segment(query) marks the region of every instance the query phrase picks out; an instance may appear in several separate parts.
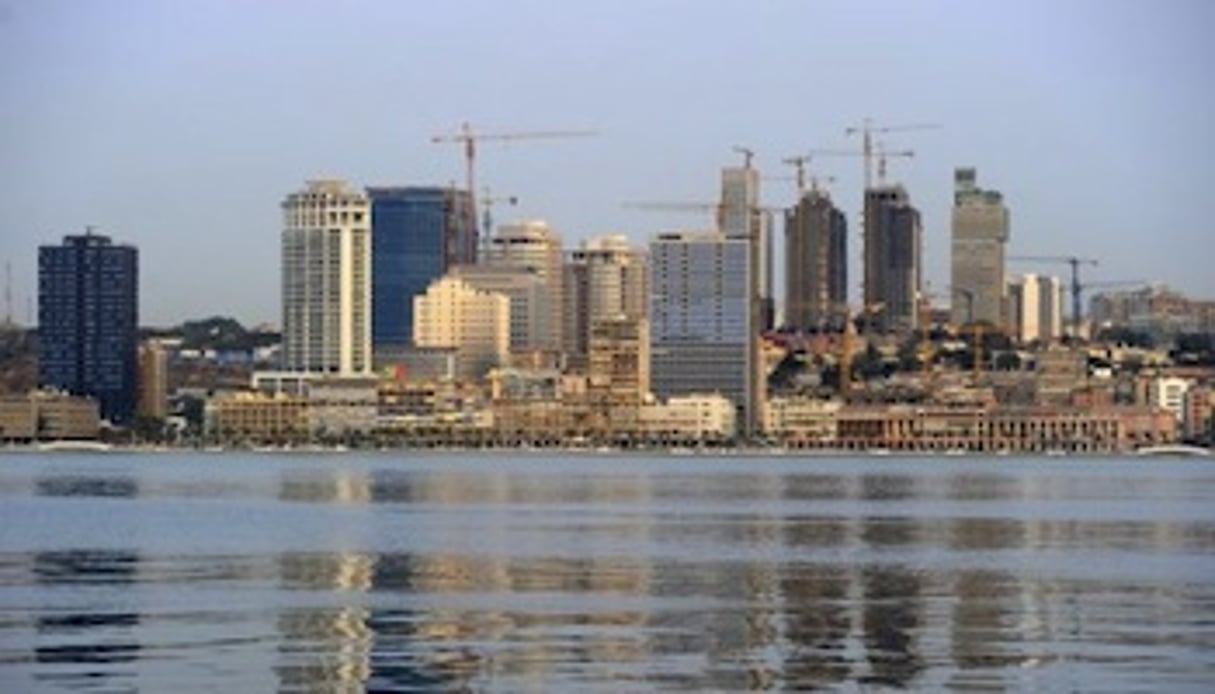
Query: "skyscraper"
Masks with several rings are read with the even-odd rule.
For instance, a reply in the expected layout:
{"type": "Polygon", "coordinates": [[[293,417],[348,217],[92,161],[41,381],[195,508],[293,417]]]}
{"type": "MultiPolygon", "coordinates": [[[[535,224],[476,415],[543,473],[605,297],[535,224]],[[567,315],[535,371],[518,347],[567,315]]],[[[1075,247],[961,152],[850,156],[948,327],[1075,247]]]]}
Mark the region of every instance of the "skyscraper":
{"type": "Polygon", "coordinates": [[[954,324],[961,324],[970,320],[983,321],[996,326],[1003,325],[1002,309],[1005,305],[1005,245],[1009,237],[1009,212],[999,192],[978,187],[975,168],[957,168],[955,172],[955,191],[952,215],[951,256],[951,319],[954,324]]]}
{"type": "Polygon", "coordinates": [[[798,204],[787,213],[785,226],[786,246],[786,289],[785,304],[786,326],[798,330],[816,330],[841,327],[847,315],[847,265],[846,244],[847,228],[845,216],[834,204],[827,193],[812,189],[803,195],[798,204]]]}
{"type": "Polygon", "coordinates": [[[734,402],[741,422],[750,422],[757,413],[756,365],[753,360],[755,336],[750,330],[749,256],[748,239],[731,238],[717,232],[676,232],[659,234],[650,244],[650,271],[651,386],[655,395],[661,398],[698,393],[720,393],[734,402]]]}
{"type": "Polygon", "coordinates": [[[633,319],[643,319],[648,313],[648,259],[644,251],[630,246],[626,237],[618,234],[590,239],[572,253],[564,268],[564,351],[569,367],[580,370],[586,368],[591,330],[594,321],[622,316],[633,319]]]}
{"type": "Polygon", "coordinates": [[[921,284],[921,224],[919,211],[911,205],[907,192],[900,184],[866,189],[864,220],[864,305],[875,314],[878,329],[883,331],[910,330],[918,326],[918,307],[921,284]]]}
{"type": "Polygon", "coordinates": [[[395,354],[412,345],[413,297],[425,292],[429,284],[457,265],[468,265],[476,263],[477,229],[469,226],[471,198],[466,190],[438,187],[369,187],[367,191],[371,207],[372,251],[372,344],[376,362],[392,362],[395,354]]]}
{"type": "Polygon", "coordinates": [[[101,416],[116,424],[129,424],[134,415],[138,396],[138,256],[136,248],[126,245],[113,245],[109,237],[90,233],[78,236],[66,236],[61,246],[42,246],[39,250],[39,298],[40,384],[77,395],[93,397],[99,402],[101,416]]]}
{"type": "Polygon", "coordinates": [[[367,197],[341,180],[309,181],[305,190],[289,194],[283,202],[282,261],[283,367],[292,371],[351,374],[368,372],[371,367],[371,220],[367,197]]]}
{"type": "Polygon", "coordinates": [[[560,236],[544,221],[530,221],[523,223],[500,226],[496,234],[489,242],[485,250],[485,264],[496,267],[511,267],[531,270],[541,277],[548,289],[550,310],[549,334],[542,347],[555,353],[560,351],[562,344],[563,268],[562,242],[560,236]]]}
{"type": "Polygon", "coordinates": [[[753,239],[756,258],[754,263],[753,276],[757,316],[755,322],[757,332],[771,330],[774,318],[774,304],[772,283],[773,271],[772,215],[759,207],[760,177],[758,169],[747,167],[726,167],[722,169],[719,216],[720,230],[728,236],[753,239]]]}

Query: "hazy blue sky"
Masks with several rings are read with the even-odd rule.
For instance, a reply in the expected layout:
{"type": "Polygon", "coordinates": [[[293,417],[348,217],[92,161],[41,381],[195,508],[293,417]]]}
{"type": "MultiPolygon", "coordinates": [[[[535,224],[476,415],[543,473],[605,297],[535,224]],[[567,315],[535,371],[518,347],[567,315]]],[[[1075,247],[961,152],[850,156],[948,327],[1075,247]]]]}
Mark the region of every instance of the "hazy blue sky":
{"type": "MultiPolygon", "coordinates": [[[[17,318],[24,319],[26,297],[36,293],[36,247],[91,224],[141,250],[142,322],[159,325],[217,313],[278,323],[280,199],[310,178],[338,175],[359,185],[445,183],[463,178],[458,149],[428,142],[467,119],[483,130],[594,128],[598,138],[483,147],[479,179],[522,200],[512,216],[548,219],[571,245],[591,235],[619,230],[642,242],[660,228],[708,226],[708,220],[622,209],[626,199],[715,199],[721,166],[738,162],[731,145],[751,145],[765,174],[786,175],[779,158],[813,147],[852,146],[842,129],[866,115],[885,122],[933,121],[945,129],[893,137],[890,144],[917,150],[915,160],[891,164],[924,214],[927,276],[937,288],[946,285],[952,168],[977,165],[981,184],[1003,190],[1013,213],[1011,251],[1024,254],[1078,253],[1102,259],[1092,278],[1163,280],[1191,294],[1215,298],[1215,226],[1211,192],[1215,173],[1215,2],[1101,0],[976,2],[858,1],[411,2],[0,0],[0,260],[12,261],[17,318]]],[[[822,159],[816,168],[840,178],[834,189],[853,226],[860,203],[860,160],[822,159]]],[[[794,196],[791,183],[766,182],[765,204],[787,204],[794,196]]],[[[860,250],[856,229],[849,238],[853,267],[860,250]]]]}

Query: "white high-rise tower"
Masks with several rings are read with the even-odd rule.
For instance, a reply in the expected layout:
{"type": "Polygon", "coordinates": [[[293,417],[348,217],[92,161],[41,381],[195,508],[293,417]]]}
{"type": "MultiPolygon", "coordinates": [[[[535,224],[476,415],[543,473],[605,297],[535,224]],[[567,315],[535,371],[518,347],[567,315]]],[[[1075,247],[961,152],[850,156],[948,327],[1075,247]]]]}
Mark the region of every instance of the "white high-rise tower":
{"type": "Polygon", "coordinates": [[[369,202],[365,195],[339,180],[309,181],[305,190],[289,194],[283,202],[282,275],[283,367],[291,371],[346,374],[367,373],[371,368],[371,287],[370,283],[371,239],[369,202]]]}

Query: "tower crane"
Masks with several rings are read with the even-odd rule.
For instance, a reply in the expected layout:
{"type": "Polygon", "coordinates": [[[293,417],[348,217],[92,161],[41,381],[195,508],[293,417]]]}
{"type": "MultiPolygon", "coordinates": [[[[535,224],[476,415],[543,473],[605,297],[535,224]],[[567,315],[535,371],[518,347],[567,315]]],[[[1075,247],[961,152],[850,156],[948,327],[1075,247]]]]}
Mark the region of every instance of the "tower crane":
{"type": "MultiPolygon", "coordinates": [[[[596,131],[584,130],[533,131],[491,133],[477,133],[468,122],[464,122],[454,134],[432,136],[430,142],[435,143],[449,143],[463,146],[466,171],[466,188],[470,199],[467,208],[467,225],[470,230],[476,230],[475,180],[475,165],[477,145],[480,142],[508,142],[522,140],[582,137],[596,135],[596,131]]],[[[468,233],[468,241],[471,245],[476,233],[468,233]]],[[[469,248],[465,251],[471,256],[473,248],[469,248]]]]}
{"type": "Polygon", "coordinates": [[[805,154],[801,155],[788,157],[781,159],[782,163],[794,167],[795,171],[795,178],[799,196],[806,190],[806,181],[809,180],[811,185],[811,189],[817,191],[821,182],[833,183],[837,180],[834,176],[817,177],[812,175],[807,176],[808,165],[812,159],[812,154],[805,154]]]}
{"type": "Polygon", "coordinates": [[[491,236],[493,227],[491,209],[494,204],[499,203],[506,203],[514,207],[518,202],[518,197],[513,195],[507,196],[493,196],[490,188],[484,187],[479,202],[483,208],[483,215],[482,220],[484,228],[484,234],[487,239],[491,236]]]}
{"type": "Polygon", "coordinates": [[[861,134],[862,140],[862,147],[859,154],[864,158],[864,180],[865,188],[869,189],[872,185],[872,162],[874,154],[874,142],[873,135],[883,133],[911,131],[940,129],[942,125],[929,123],[890,125],[874,125],[870,118],[865,118],[860,124],[845,128],[845,135],[861,134]]]}
{"type": "Polygon", "coordinates": [[[878,182],[879,186],[884,186],[886,181],[887,163],[888,157],[901,157],[910,158],[914,157],[914,150],[887,150],[882,142],[877,143],[878,161],[878,182]]]}
{"type": "MultiPolygon", "coordinates": [[[[911,158],[915,156],[914,149],[899,150],[887,149],[879,142],[875,148],[877,153],[878,163],[878,178],[880,184],[885,182],[887,163],[888,158],[911,158]]],[[[800,157],[795,157],[782,160],[787,163],[792,163],[798,160],[809,161],[811,157],[822,156],[872,157],[873,154],[846,149],[814,149],[800,157]]],[[[867,159],[866,166],[866,180],[865,185],[866,189],[871,187],[870,175],[868,169],[869,164],[867,159]]]]}
{"type": "Polygon", "coordinates": [[[743,155],[744,159],[744,168],[748,169],[752,168],[751,164],[756,154],[754,150],[744,146],[735,145],[731,148],[735,152],[743,155]]]}
{"type": "Polygon", "coordinates": [[[1080,265],[1086,265],[1097,266],[1099,262],[1095,259],[1072,256],[1008,256],[1008,261],[1063,263],[1070,265],[1071,271],[1070,289],[1072,301],[1072,314],[1073,336],[1079,337],[1082,316],[1082,292],[1084,285],[1080,280],[1080,265]]]}

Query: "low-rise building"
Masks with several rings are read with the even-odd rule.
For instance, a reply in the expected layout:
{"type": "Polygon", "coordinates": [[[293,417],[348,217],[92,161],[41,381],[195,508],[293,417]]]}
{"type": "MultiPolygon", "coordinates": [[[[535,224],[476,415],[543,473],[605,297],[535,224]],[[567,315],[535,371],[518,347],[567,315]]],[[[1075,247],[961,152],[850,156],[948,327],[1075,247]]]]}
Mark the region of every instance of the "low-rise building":
{"type": "Polygon", "coordinates": [[[672,397],[665,402],[645,403],[639,408],[638,421],[641,436],[648,440],[676,444],[711,442],[724,442],[732,440],[736,434],[736,412],[731,400],[720,394],[692,394],[672,397]]]}
{"type": "Polygon", "coordinates": [[[1077,453],[1107,453],[1132,451],[1140,447],[1173,443],[1177,440],[1178,427],[1168,411],[1156,408],[1116,406],[1091,408],[1040,406],[985,408],[946,408],[904,405],[883,407],[846,407],[838,413],[838,448],[866,450],[881,449],[930,452],[955,451],[1026,453],[1068,452],[1077,453]]]}
{"type": "Polygon", "coordinates": [[[1184,406],[1183,435],[1187,440],[1210,443],[1215,442],[1215,420],[1212,415],[1215,411],[1215,388],[1205,385],[1191,388],[1186,393],[1184,406]]]}
{"type": "Polygon", "coordinates": [[[240,391],[217,395],[206,402],[205,410],[205,428],[207,437],[213,441],[247,443],[287,443],[307,440],[311,434],[308,413],[309,402],[307,397],[283,393],[269,394],[261,392],[240,391]]]}
{"type": "Polygon", "coordinates": [[[309,402],[308,415],[310,432],[323,437],[341,437],[370,433],[377,424],[379,398],[377,379],[364,377],[332,377],[313,382],[309,388],[307,396],[309,402]]]}
{"type": "Polygon", "coordinates": [[[90,398],[74,396],[52,391],[36,390],[24,395],[10,395],[0,396],[0,440],[14,442],[70,440],[92,440],[98,437],[100,429],[100,417],[98,403],[90,398]]]}
{"type": "Polygon", "coordinates": [[[1178,422],[1182,422],[1184,415],[1184,405],[1186,393],[1193,383],[1187,379],[1169,376],[1155,378],[1149,382],[1147,396],[1149,405],[1167,410],[1172,413],[1178,422]]]}
{"type": "Polygon", "coordinates": [[[802,447],[807,445],[824,446],[832,445],[836,439],[838,430],[836,417],[842,406],[841,401],[791,397],[778,397],[769,400],[765,408],[764,433],[770,438],[793,447],[802,447]]]}

